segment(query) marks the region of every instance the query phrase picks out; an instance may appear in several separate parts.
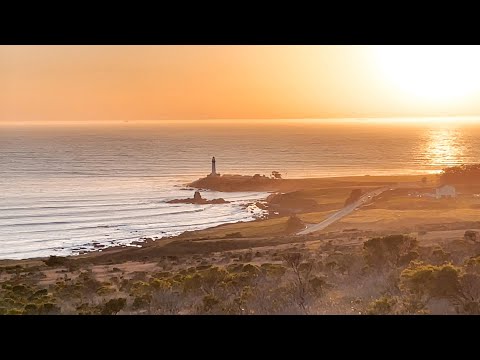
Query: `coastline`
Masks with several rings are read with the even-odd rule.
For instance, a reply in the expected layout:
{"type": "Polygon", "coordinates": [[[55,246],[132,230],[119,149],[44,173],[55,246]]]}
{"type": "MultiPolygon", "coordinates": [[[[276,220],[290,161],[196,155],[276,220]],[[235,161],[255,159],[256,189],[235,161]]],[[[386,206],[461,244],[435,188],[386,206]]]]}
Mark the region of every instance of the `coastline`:
{"type": "Polygon", "coordinates": [[[437,188],[436,177],[424,178],[400,177],[348,177],[335,181],[318,178],[306,182],[290,179],[284,183],[301,186],[292,192],[272,194],[268,207],[281,205],[286,212],[264,220],[226,224],[154,240],[149,238],[132,246],[115,246],[74,256],[41,257],[19,260],[0,260],[0,314],[170,314],[239,313],[259,314],[284,311],[275,307],[275,301],[285,298],[289,307],[289,297],[275,292],[291,289],[293,271],[289,261],[298,258],[306,265],[311,264],[315,280],[310,291],[318,291],[313,286],[321,286],[316,298],[321,302],[320,313],[370,313],[372,303],[383,296],[383,287],[370,288],[373,273],[383,281],[382,263],[369,263],[376,250],[367,247],[401,242],[402,257],[397,260],[400,271],[429,264],[429,268],[441,270],[446,267],[466,272],[471,261],[477,261],[480,250],[480,191],[480,183],[467,190],[457,186],[463,192],[456,198],[438,199],[431,195],[437,188]],[[202,290],[216,285],[215,298],[202,290]],[[228,299],[237,297],[247,305],[239,308],[237,299],[231,304],[228,299]],[[332,296],[339,300],[334,304],[322,301],[332,296]],[[264,308],[264,294],[270,294],[265,303],[274,308],[264,308]],[[317,204],[311,208],[303,208],[313,201],[317,204]],[[315,184],[314,188],[304,187],[305,184],[315,184]],[[353,308],[352,297],[358,299],[353,308]],[[337,214],[346,215],[338,220],[337,214]]]}
{"type": "MultiPolygon", "coordinates": [[[[226,192],[243,191],[281,193],[293,193],[307,189],[334,189],[356,187],[365,188],[378,187],[401,182],[421,181],[425,177],[430,181],[435,181],[436,174],[424,174],[422,175],[399,175],[389,176],[377,175],[372,176],[322,177],[317,178],[267,179],[260,182],[252,180],[253,176],[237,175],[227,175],[211,178],[207,177],[196,180],[184,185],[194,189],[219,191],[226,192]]],[[[251,224],[266,221],[258,217],[251,221],[240,221],[222,224],[195,231],[186,231],[178,235],[163,237],[152,237],[140,238],[134,241],[129,245],[123,245],[103,246],[77,254],[67,255],[68,258],[89,259],[99,256],[121,252],[130,252],[135,253],[136,249],[156,247],[161,247],[170,242],[191,237],[203,232],[220,230],[236,224],[251,224]]],[[[0,266],[12,263],[19,263],[33,261],[42,261],[49,257],[33,257],[24,259],[0,259],[0,266]]]]}

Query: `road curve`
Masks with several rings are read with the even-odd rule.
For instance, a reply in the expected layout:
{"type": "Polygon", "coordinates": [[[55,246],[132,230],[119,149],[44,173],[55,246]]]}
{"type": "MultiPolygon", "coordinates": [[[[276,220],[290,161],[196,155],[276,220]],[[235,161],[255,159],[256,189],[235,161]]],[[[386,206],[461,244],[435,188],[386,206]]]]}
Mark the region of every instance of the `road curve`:
{"type": "Polygon", "coordinates": [[[398,188],[401,184],[393,184],[391,185],[385,186],[374,190],[364,194],[358,200],[351,204],[346,206],[340,210],[334,213],[320,223],[308,226],[307,228],[297,233],[297,235],[304,235],[322,230],[333,223],[339,220],[353,212],[357,207],[365,205],[372,201],[373,197],[377,196],[385,191],[398,188]]]}

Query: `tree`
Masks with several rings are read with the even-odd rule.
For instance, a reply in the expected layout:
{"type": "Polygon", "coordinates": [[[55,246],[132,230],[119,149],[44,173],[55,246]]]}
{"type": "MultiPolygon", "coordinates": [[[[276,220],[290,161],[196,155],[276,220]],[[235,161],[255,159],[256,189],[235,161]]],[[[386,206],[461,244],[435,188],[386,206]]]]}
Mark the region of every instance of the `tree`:
{"type": "Polygon", "coordinates": [[[287,265],[293,270],[295,276],[295,280],[294,285],[295,285],[296,301],[298,306],[307,314],[308,314],[306,307],[306,298],[308,294],[309,288],[311,285],[310,281],[313,268],[313,262],[304,262],[302,254],[296,252],[284,255],[284,260],[287,265]]]}
{"type": "Polygon", "coordinates": [[[414,259],[416,254],[414,250],[417,245],[417,239],[404,235],[391,235],[385,237],[373,238],[366,241],[363,246],[364,253],[368,264],[373,267],[397,266],[414,259]]]}
{"type": "Polygon", "coordinates": [[[480,182],[480,164],[475,164],[467,165],[463,165],[444,168],[440,175],[440,180],[442,184],[471,184],[480,182]]]}
{"type": "Polygon", "coordinates": [[[362,190],[360,189],[353,189],[350,194],[348,198],[346,200],[344,205],[346,206],[358,200],[362,195],[362,190]]]}
{"type": "Polygon", "coordinates": [[[425,265],[421,263],[413,263],[411,266],[403,270],[400,276],[401,283],[400,288],[410,294],[424,296],[427,300],[434,297],[441,298],[445,298],[457,296],[460,292],[460,279],[461,269],[450,264],[446,264],[438,266],[430,265],[425,265]]]}
{"type": "Polygon", "coordinates": [[[277,171],[272,171],[271,176],[272,178],[276,179],[280,179],[282,178],[281,174],[277,171]]]}
{"type": "Polygon", "coordinates": [[[59,257],[54,255],[52,255],[47,259],[42,261],[48,266],[52,266],[50,267],[65,265],[65,264],[67,261],[67,259],[63,257],[59,257]]]}
{"type": "Polygon", "coordinates": [[[289,233],[294,233],[305,228],[305,225],[302,220],[295,215],[291,215],[287,221],[286,226],[286,232],[289,233]]]}
{"type": "Polygon", "coordinates": [[[105,303],[101,312],[102,315],[115,315],[119,312],[125,307],[126,303],[126,299],[124,298],[115,298],[117,299],[112,299],[105,303]]]}

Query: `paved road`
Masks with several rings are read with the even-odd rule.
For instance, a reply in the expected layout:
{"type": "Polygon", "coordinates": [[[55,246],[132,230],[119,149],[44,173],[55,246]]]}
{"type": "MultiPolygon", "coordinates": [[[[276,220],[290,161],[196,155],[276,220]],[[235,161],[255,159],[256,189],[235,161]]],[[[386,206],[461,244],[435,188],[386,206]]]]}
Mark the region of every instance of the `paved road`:
{"type": "Polygon", "coordinates": [[[337,212],[332,214],[328,218],[317,224],[307,226],[307,228],[297,233],[297,235],[303,235],[319,231],[324,229],[328,226],[337,221],[348,215],[352,212],[357,208],[371,202],[373,197],[378,195],[390,189],[395,189],[401,187],[417,187],[419,184],[412,184],[403,183],[399,184],[394,184],[382,187],[369,192],[363,195],[355,202],[343,208],[337,212]]]}

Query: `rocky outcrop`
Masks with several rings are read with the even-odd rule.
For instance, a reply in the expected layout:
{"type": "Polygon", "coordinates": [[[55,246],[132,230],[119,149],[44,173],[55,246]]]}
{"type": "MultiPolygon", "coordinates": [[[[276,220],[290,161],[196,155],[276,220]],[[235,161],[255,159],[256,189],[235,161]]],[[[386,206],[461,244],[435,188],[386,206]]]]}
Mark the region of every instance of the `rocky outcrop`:
{"type": "Polygon", "coordinates": [[[286,226],[286,230],[285,228],[286,233],[291,234],[301,230],[305,229],[305,225],[304,222],[295,215],[291,215],[287,221],[286,226]]]}
{"type": "Polygon", "coordinates": [[[187,185],[199,189],[206,189],[225,192],[248,191],[278,191],[282,189],[282,185],[285,185],[285,180],[281,179],[273,179],[257,174],[253,176],[234,175],[212,176],[214,177],[209,176],[197,180],[187,185]]]}
{"type": "Polygon", "coordinates": [[[229,201],[227,201],[222,198],[215,199],[209,200],[202,198],[200,193],[199,191],[195,191],[194,196],[193,198],[181,199],[176,199],[168,201],[166,202],[172,204],[178,203],[195,204],[222,204],[229,203],[229,201]]]}
{"type": "Polygon", "coordinates": [[[279,216],[291,214],[304,212],[315,211],[318,207],[318,203],[314,200],[305,198],[297,192],[292,192],[290,193],[284,193],[286,194],[278,193],[272,194],[268,196],[266,200],[268,204],[268,208],[270,212],[270,215],[277,215],[279,216]]]}

